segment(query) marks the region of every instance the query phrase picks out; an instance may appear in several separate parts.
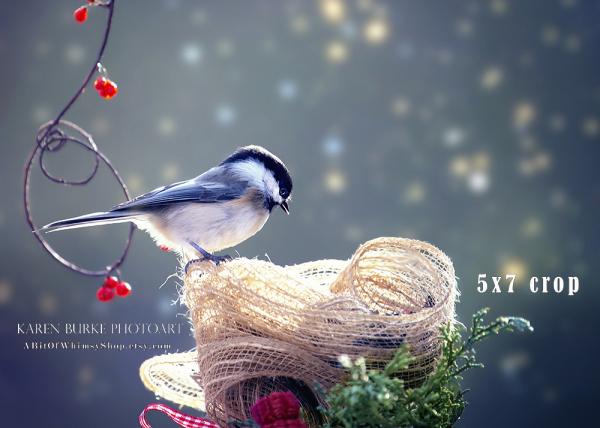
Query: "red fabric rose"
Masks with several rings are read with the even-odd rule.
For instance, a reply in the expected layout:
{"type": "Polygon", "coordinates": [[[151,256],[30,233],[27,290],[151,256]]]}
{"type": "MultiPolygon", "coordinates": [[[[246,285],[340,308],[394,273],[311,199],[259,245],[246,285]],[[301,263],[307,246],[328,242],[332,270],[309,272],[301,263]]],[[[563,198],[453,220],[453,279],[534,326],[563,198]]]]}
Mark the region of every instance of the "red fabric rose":
{"type": "Polygon", "coordinates": [[[274,392],[267,396],[258,400],[251,408],[251,415],[255,422],[262,428],[307,428],[307,426],[300,417],[300,404],[292,392],[274,392]]]}

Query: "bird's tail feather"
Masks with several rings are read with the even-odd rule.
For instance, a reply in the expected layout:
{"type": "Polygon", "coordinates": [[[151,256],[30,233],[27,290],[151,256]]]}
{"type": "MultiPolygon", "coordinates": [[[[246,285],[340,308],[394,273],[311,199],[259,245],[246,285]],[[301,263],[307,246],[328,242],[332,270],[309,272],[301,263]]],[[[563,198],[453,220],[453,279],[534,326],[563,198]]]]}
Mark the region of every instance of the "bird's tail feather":
{"type": "Polygon", "coordinates": [[[101,212],[93,213],[57,221],[48,224],[42,227],[39,231],[50,232],[71,229],[89,227],[100,225],[112,224],[116,223],[129,222],[136,218],[136,214],[129,212],[101,212]]]}

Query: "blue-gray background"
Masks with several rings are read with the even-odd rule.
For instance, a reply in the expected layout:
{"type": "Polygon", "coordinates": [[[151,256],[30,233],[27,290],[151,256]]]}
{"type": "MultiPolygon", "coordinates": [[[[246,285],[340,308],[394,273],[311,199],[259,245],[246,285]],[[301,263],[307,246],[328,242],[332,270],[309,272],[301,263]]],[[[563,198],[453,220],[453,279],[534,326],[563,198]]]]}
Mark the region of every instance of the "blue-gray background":
{"type": "MultiPolygon", "coordinates": [[[[348,257],[362,240],[384,235],[413,237],[433,242],[453,258],[462,293],[457,313],[465,323],[477,308],[491,305],[493,314],[517,314],[531,319],[536,334],[502,336],[482,345],[479,356],[488,368],[471,372],[464,381],[470,403],[459,425],[467,427],[579,426],[592,424],[598,393],[598,238],[600,114],[600,2],[583,0],[390,2],[371,0],[323,1],[126,1],[117,4],[113,31],[104,62],[121,93],[108,103],[90,89],[66,117],[90,132],[121,173],[133,194],[200,173],[242,144],[262,144],[277,154],[290,166],[296,183],[290,217],[276,212],[261,233],[236,249],[244,256],[269,255],[276,263],[289,264],[313,259],[348,257]],[[532,275],[579,275],[582,285],[578,296],[529,294],[526,280],[532,275]],[[479,295],[475,290],[478,273],[518,273],[515,295],[479,295]]],[[[0,4],[0,129],[2,189],[0,208],[0,329],[3,347],[0,356],[0,425],[47,427],[135,427],[138,412],[155,397],[140,384],[137,367],[154,352],[24,351],[25,337],[16,335],[16,322],[185,322],[181,307],[170,305],[176,295],[174,279],[159,287],[175,269],[175,258],[156,249],[148,237],[138,234],[122,273],[135,289],[128,299],[101,305],[94,297],[99,280],[74,275],[46,256],[25,226],[21,201],[22,168],[39,125],[55,116],[80,83],[94,60],[105,19],[105,10],[93,9],[86,25],[75,24],[71,14],[80,1],[13,1],[0,4]]],[[[37,224],[112,206],[122,199],[117,187],[104,170],[90,187],[73,189],[50,185],[35,171],[33,181],[33,208],[37,224]]],[[[65,232],[50,237],[63,254],[89,267],[101,267],[114,259],[127,233],[124,225],[94,230],[65,232]]],[[[91,168],[90,156],[70,147],[47,160],[54,170],[79,179],[91,168]]],[[[173,352],[194,346],[188,331],[168,338],[143,337],[110,339],[171,344],[173,352]]],[[[152,416],[157,426],[170,426],[159,416],[152,416]]]]}

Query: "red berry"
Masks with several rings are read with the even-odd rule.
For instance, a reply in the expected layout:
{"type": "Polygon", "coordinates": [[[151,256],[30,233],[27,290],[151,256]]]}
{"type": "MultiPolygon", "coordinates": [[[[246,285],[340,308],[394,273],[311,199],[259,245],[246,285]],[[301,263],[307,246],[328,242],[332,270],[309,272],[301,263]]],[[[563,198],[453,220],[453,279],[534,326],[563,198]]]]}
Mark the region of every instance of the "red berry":
{"type": "Polygon", "coordinates": [[[114,290],[110,288],[102,286],[97,291],[96,295],[98,300],[102,302],[107,302],[111,300],[114,296],[114,290]]]}
{"type": "Polygon", "coordinates": [[[112,81],[107,79],[107,83],[101,91],[99,92],[102,97],[108,100],[112,98],[117,95],[118,91],[118,88],[116,84],[112,81]]]}
{"type": "Polygon", "coordinates": [[[76,9],[73,14],[75,21],[81,24],[85,22],[86,21],[88,17],[88,13],[87,6],[83,6],[76,9]]]}
{"type": "Polygon", "coordinates": [[[98,91],[100,91],[104,89],[108,83],[108,80],[104,77],[99,77],[95,80],[94,84],[94,88],[98,91]]]}
{"type": "Polygon", "coordinates": [[[117,285],[116,290],[116,294],[121,297],[125,297],[129,295],[130,294],[132,289],[131,288],[130,284],[126,282],[121,282],[117,285]]]}
{"type": "Polygon", "coordinates": [[[111,289],[115,288],[120,283],[117,277],[113,276],[107,276],[103,284],[103,288],[104,287],[111,289]]]}

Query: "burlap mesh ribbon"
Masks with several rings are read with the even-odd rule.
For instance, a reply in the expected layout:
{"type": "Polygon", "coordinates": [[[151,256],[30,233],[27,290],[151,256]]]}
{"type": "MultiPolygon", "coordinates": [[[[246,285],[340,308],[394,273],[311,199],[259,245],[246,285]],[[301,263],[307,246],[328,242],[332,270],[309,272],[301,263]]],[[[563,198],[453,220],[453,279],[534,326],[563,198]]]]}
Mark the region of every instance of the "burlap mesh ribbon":
{"type": "Polygon", "coordinates": [[[209,416],[224,426],[231,419],[250,419],[249,409],[255,401],[273,391],[293,391],[305,410],[311,426],[320,422],[316,406],[323,403],[323,392],[343,379],[344,372],[338,361],[338,356],[365,357],[371,367],[383,367],[402,344],[408,344],[416,362],[401,375],[408,384],[417,385],[432,370],[440,351],[439,330],[442,324],[453,321],[457,287],[452,263],[443,252],[426,242],[396,238],[379,238],[361,245],[350,261],[323,260],[284,268],[265,261],[240,258],[217,266],[208,262],[195,265],[186,275],[182,298],[189,309],[197,345],[197,369],[182,380],[173,372],[156,368],[171,360],[176,363],[179,354],[156,357],[144,363],[141,372],[145,384],[159,395],[180,403],[200,407],[201,399],[191,405],[190,377],[201,387],[209,416]],[[176,389],[183,390],[183,401],[174,399],[176,389]]]}

